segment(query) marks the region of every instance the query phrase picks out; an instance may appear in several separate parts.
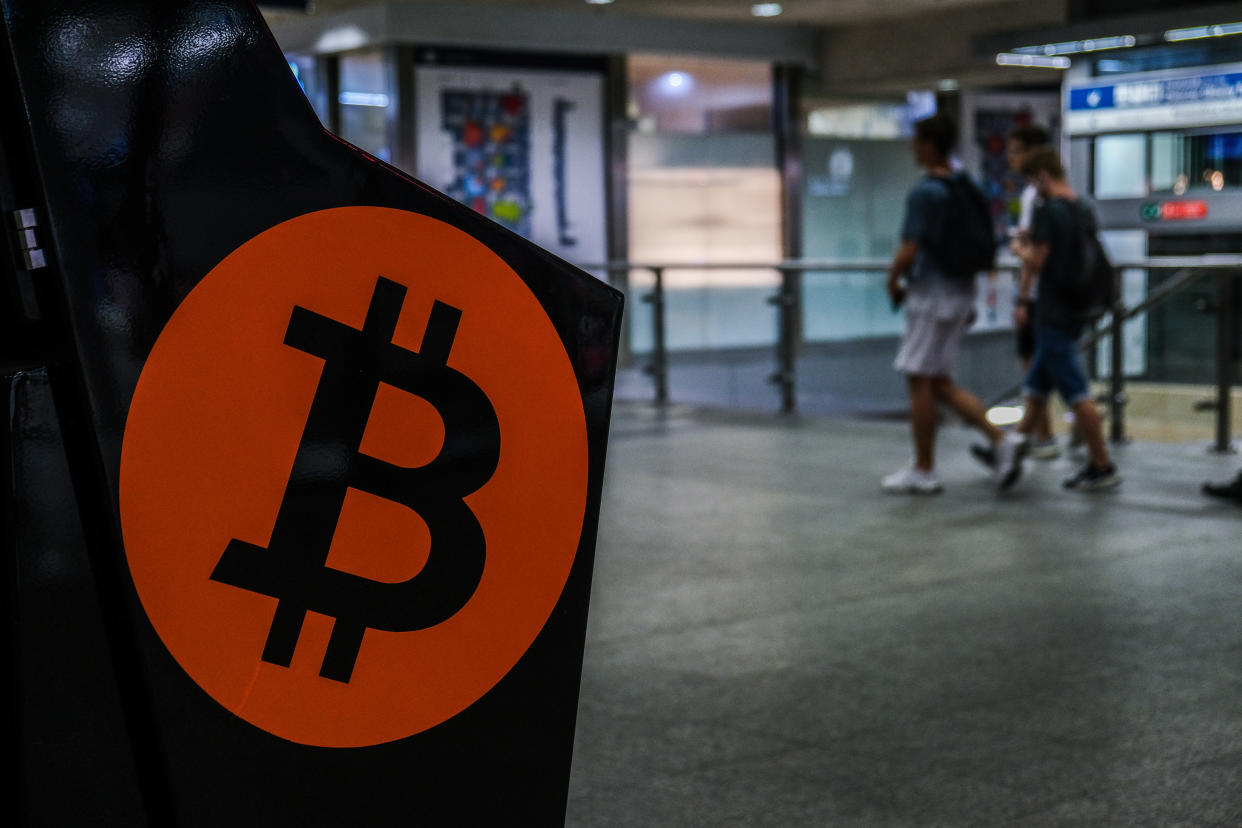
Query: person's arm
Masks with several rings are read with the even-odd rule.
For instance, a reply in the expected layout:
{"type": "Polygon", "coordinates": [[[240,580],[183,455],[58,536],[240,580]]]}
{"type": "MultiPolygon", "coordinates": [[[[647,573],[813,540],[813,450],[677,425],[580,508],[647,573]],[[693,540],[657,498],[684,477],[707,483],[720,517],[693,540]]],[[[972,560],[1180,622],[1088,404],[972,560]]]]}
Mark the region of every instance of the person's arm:
{"type": "Polygon", "coordinates": [[[1014,322],[1019,328],[1029,323],[1029,307],[1031,302],[1032,288],[1035,277],[1042,271],[1047,259],[1049,248],[1048,243],[1032,242],[1021,246],[1021,252],[1016,251],[1022,260],[1022,266],[1014,312],[1014,322]]]}
{"type": "Polygon", "coordinates": [[[901,280],[903,276],[908,278],[917,258],[920,241],[928,237],[928,223],[933,205],[929,201],[929,192],[924,186],[916,186],[908,195],[900,235],[900,243],[889,268],[887,284],[887,290],[894,306],[898,306],[904,299],[906,291],[901,280]]]}
{"type": "Polygon", "coordinates": [[[908,274],[914,263],[918,249],[918,241],[911,239],[902,241],[893,259],[888,272],[887,290],[894,305],[898,305],[904,297],[904,288],[901,283],[901,277],[908,274]]]}

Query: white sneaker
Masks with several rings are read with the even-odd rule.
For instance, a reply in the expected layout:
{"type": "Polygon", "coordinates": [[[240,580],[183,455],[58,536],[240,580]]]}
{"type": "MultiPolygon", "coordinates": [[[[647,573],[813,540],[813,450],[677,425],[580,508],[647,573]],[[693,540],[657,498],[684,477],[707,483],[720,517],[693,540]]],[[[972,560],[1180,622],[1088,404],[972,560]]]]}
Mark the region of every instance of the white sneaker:
{"type": "Polygon", "coordinates": [[[1001,491],[1008,489],[1020,478],[1022,471],[1022,464],[1028,448],[1027,440],[1023,435],[1012,431],[1005,434],[1001,441],[995,447],[995,455],[996,461],[994,473],[994,481],[1001,491]]]}
{"type": "Polygon", "coordinates": [[[940,480],[934,472],[926,472],[915,468],[913,464],[909,464],[900,470],[885,477],[882,481],[884,491],[895,494],[935,494],[940,492],[943,488],[940,480]]]}
{"type": "Polygon", "coordinates": [[[1031,441],[1027,455],[1028,458],[1039,460],[1049,460],[1056,459],[1061,456],[1061,451],[1055,438],[1050,438],[1046,440],[1035,440],[1031,441]]]}

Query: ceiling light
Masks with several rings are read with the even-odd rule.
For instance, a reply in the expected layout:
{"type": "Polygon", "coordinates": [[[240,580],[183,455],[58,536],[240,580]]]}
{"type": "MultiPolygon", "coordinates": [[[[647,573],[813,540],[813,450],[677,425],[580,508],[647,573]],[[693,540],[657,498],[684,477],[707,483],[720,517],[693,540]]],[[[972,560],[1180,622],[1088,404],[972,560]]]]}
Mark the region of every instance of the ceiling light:
{"type": "Polygon", "coordinates": [[[780,15],[783,10],[782,6],[778,3],[759,3],[751,6],[751,12],[753,16],[760,17],[774,17],[780,15]]]}
{"type": "Polygon", "coordinates": [[[1138,41],[1134,35],[1124,35],[1047,44],[1035,46],[1020,47],[1013,49],[1013,53],[1052,56],[1107,50],[1134,47],[1138,41]]]}
{"type": "Polygon", "coordinates": [[[1203,38],[1242,34],[1242,23],[1231,23],[1227,24],[1218,24],[1207,26],[1169,30],[1164,33],[1164,39],[1171,42],[1203,38]]]}
{"type": "Polygon", "coordinates": [[[660,76],[654,81],[653,86],[656,93],[665,97],[676,97],[690,94],[694,87],[694,77],[687,73],[678,71],[671,71],[660,76]]]}
{"type": "Polygon", "coordinates": [[[363,30],[356,26],[344,26],[327,30],[318,38],[312,50],[315,53],[329,53],[352,50],[359,48],[368,42],[368,36],[363,30]]]}
{"type": "Polygon", "coordinates": [[[589,4],[596,5],[600,5],[611,4],[615,0],[585,0],[589,4]]]}
{"type": "Polygon", "coordinates": [[[996,64],[1003,66],[1011,66],[1037,68],[1068,69],[1071,64],[1070,59],[1062,56],[1048,56],[1027,54],[1001,53],[996,56],[996,64]]]}

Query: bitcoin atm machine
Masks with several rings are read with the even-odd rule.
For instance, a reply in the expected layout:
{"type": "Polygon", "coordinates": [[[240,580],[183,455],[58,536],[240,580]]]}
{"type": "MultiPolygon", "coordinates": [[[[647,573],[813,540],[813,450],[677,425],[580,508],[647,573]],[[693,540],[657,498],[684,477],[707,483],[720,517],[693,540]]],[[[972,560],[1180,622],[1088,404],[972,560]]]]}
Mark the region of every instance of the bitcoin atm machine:
{"type": "Polygon", "coordinates": [[[615,290],[324,131],[254,5],[246,0],[0,0],[0,206],[3,210],[3,361],[8,419],[2,446],[6,750],[15,761],[0,822],[25,826],[425,826],[560,825],[564,817],[622,300],[615,290]]]}
{"type": "MultiPolygon", "coordinates": [[[[1074,188],[1093,197],[1100,217],[1103,239],[1115,260],[1133,260],[1151,256],[1187,256],[1242,253],[1242,37],[1145,48],[1120,50],[1084,56],[1066,74],[1063,96],[1064,130],[1068,143],[1069,170],[1074,188]]],[[[1211,278],[1203,278],[1126,325],[1124,364],[1126,375],[1155,382],[1214,383],[1215,324],[1208,314],[1221,299],[1238,311],[1238,291],[1220,292],[1211,278]]],[[[1165,272],[1123,272],[1123,299],[1131,306],[1140,302],[1151,288],[1172,274],[1165,272]]]]}

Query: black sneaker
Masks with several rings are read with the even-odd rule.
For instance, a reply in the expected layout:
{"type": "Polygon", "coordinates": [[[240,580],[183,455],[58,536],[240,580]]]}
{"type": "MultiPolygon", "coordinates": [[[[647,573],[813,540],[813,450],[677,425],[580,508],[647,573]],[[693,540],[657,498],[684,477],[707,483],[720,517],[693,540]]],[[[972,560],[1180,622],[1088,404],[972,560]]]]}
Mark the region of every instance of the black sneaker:
{"type": "Polygon", "coordinates": [[[974,444],[970,446],[970,455],[989,470],[995,470],[996,464],[996,455],[995,448],[990,445],[974,444]]]}
{"type": "Polygon", "coordinates": [[[1203,494],[1210,496],[1231,499],[1235,499],[1242,503],[1242,473],[1239,473],[1237,477],[1231,481],[1223,483],[1204,483],[1202,487],[1203,494]]]}
{"type": "Polygon", "coordinates": [[[1110,463],[1107,467],[1097,467],[1088,462],[1075,474],[1063,480],[1063,486],[1068,489],[1077,489],[1083,491],[1099,491],[1113,488],[1120,484],[1121,479],[1117,472],[1115,465],[1110,463]]]}

